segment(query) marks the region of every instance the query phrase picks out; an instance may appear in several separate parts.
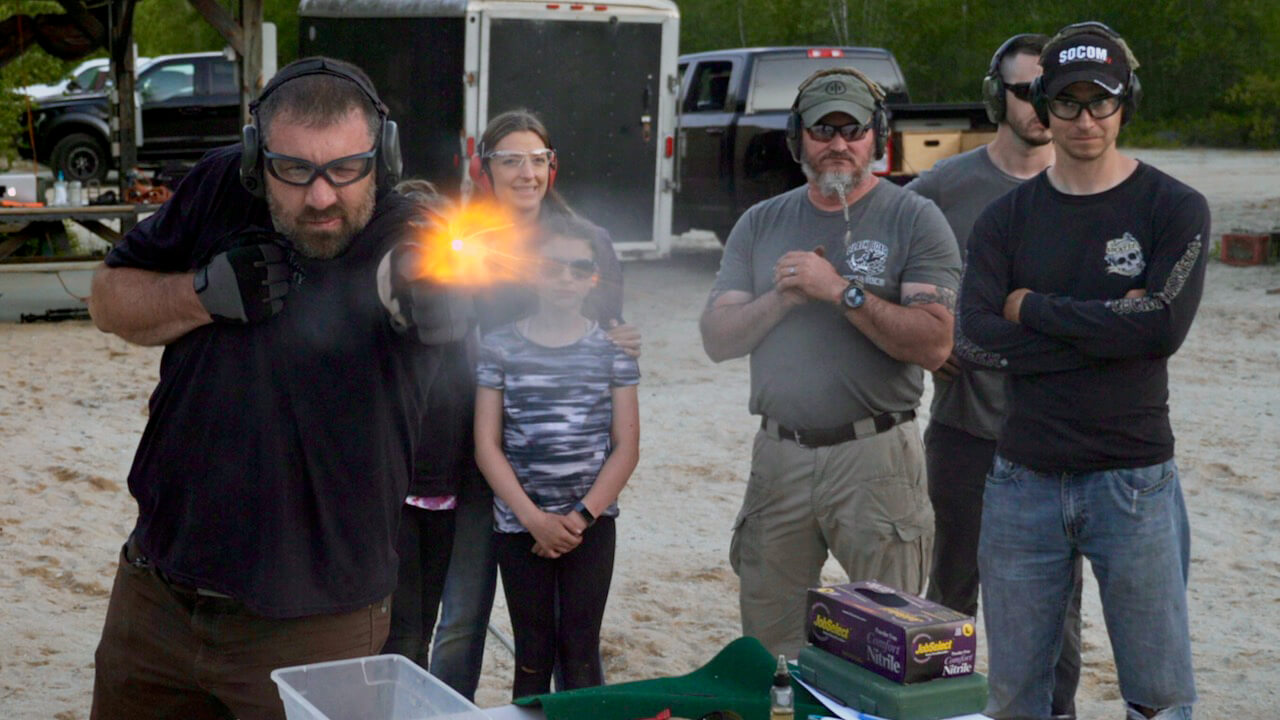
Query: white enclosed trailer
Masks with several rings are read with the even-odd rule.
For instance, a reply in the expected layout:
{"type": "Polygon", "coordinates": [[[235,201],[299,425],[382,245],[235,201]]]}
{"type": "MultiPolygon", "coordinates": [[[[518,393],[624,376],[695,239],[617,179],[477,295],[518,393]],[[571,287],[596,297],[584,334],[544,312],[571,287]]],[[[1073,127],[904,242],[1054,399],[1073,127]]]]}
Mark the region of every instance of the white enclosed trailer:
{"type": "Polygon", "coordinates": [[[399,126],[407,177],[425,177],[449,192],[467,192],[466,165],[489,118],[518,107],[536,112],[548,126],[558,157],[556,188],[578,212],[611,232],[619,256],[661,256],[670,252],[679,15],[671,0],[624,0],[620,2],[582,3],[517,0],[300,0],[299,56],[325,55],[353,62],[368,73],[399,126]]]}

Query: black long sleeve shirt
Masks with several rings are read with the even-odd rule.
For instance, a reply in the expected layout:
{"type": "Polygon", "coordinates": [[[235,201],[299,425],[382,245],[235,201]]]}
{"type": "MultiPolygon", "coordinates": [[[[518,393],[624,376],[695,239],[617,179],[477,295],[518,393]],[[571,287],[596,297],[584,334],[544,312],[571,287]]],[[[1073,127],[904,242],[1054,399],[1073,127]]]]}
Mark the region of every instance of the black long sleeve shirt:
{"type": "Polygon", "coordinates": [[[956,351],[962,358],[983,367],[1011,373],[1010,410],[997,451],[1010,460],[1043,471],[1079,472],[1148,466],[1173,457],[1173,434],[1169,423],[1167,361],[1187,335],[1202,295],[1210,219],[1206,199],[1193,189],[1150,166],[1141,163],[1126,180],[1106,192],[1081,196],[1056,191],[1043,173],[994,202],[978,220],[971,235],[958,312],[960,323],[956,351]],[[1021,304],[1019,324],[1002,317],[1007,295],[1020,287],[1031,290],[1021,304]],[[1124,300],[1127,291],[1144,288],[1146,296],[1124,300]]]}

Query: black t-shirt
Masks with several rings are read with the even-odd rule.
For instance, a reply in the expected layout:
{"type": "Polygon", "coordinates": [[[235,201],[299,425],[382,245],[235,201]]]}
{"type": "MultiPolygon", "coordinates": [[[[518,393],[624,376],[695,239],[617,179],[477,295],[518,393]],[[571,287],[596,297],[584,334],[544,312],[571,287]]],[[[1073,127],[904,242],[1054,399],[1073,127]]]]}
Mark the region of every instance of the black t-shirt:
{"type": "MultiPolygon", "coordinates": [[[[214,323],[193,330],[166,346],[144,433],[128,481],[139,506],[137,535],[141,550],[176,581],[229,594],[257,613],[277,618],[350,611],[390,595],[397,581],[396,531],[424,409],[422,401],[439,364],[439,351],[419,344],[414,333],[397,334],[377,297],[376,270],[379,260],[400,238],[414,207],[396,194],[380,197],[371,221],[339,258],[316,261],[291,252],[292,285],[279,315],[252,326],[214,323]]],[[[243,190],[238,180],[239,147],[211,152],[189,173],[169,203],[130,232],[106,259],[106,264],[169,272],[193,270],[236,243],[245,226],[272,227],[266,205],[243,190]]]]}
{"type": "Polygon", "coordinates": [[[1185,339],[1201,298],[1211,218],[1202,194],[1148,165],[1141,164],[1118,186],[1099,194],[1079,196],[1057,192],[1043,173],[998,199],[980,216],[971,235],[960,299],[956,354],[981,366],[1010,373],[1010,412],[1000,435],[998,451],[1010,460],[1043,471],[1091,471],[1149,466],[1171,459],[1175,445],[1169,421],[1167,361],[1185,339]],[[1019,325],[1002,318],[1006,296],[1020,287],[1033,291],[1022,301],[1019,325]],[[1146,297],[1122,300],[1127,291],[1144,288],[1146,297]]]}

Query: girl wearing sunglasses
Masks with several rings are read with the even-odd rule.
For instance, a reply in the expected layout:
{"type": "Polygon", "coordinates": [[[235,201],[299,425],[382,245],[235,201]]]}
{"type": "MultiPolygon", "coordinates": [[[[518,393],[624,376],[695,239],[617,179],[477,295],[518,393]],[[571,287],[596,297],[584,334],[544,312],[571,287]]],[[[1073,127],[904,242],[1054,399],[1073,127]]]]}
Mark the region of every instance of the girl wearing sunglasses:
{"type": "MultiPolygon", "coordinates": [[[[493,495],[472,462],[466,465],[457,501],[454,543],[430,660],[430,672],[467,698],[473,699],[481,676],[487,628],[497,583],[497,566],[493,536],[493,495]]],[[[558,161],[545,125],[530,111],[518,110],[500,114],[490,121],[480,138],[478,171],[471,172],[475,192],[489,196],[513,215],[517,223],[530,231],[558,218],[579,218],[552,185],[558,161]]],[[[610,236],[604,229],[582,221],[589,230],[583,232],[591,244],[595,275],[583,303],[582,315],[606,330],[610,339],[633,358],[640,353],[640,333],[622,321],[622,272],[610,236]]],[[[477,313],[482,333],[528,316],[538,303],[536,293],[527,285],[495,289],[489,297],[477,298],[477,313]]],[[[537,284],[537,276],[556,266],[534,261],[530,281],[537,284]]],[[[467,413],[475,395],[470,382],[457,381],[459,392],[467,392],[467,413]]],[[[567,273],[576,272],[571,264],[567,273]]]]}
{"type": "Polygon", "coordinates": [[[598,658],[600,629],[614,568],[616,500],[638,462],[639,427],[636,360],[614,344],[583,307],[597,278],[592,226],[572,217],[558,216],[543,220],[537,235],[536,308],[533,314],[483,336],[478,364],[475,418],[476,463],[494,492],[494,541],[515,637],[514,697],[549,692],[553,670],[559,664],[561,690],[595,686],[604,682],[598,658]]]}

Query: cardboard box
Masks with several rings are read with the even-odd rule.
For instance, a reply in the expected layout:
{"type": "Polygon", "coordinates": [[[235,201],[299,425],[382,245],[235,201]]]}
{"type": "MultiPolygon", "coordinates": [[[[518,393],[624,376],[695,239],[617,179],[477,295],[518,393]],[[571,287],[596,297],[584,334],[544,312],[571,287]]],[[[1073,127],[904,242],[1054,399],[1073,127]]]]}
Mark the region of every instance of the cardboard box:
{"type": "Polygon", "coordinates": [[[901,165],[904,172],[918,174],[930,169],[937,161],[960,153],[963,131],[957,130],[950,131],[941,130],[929,132],[902,132],[901,137],[901,165]]]}
{"type": "Polygon", "coordinates": [[[956,677],[973,673],[976,657],[977,640],[974,618],[874,581],[865,581],[808,590],[807,631],[808,641],[822,650],[860,665],[898,683],[916,683],[942,677],[956,677]]]}

